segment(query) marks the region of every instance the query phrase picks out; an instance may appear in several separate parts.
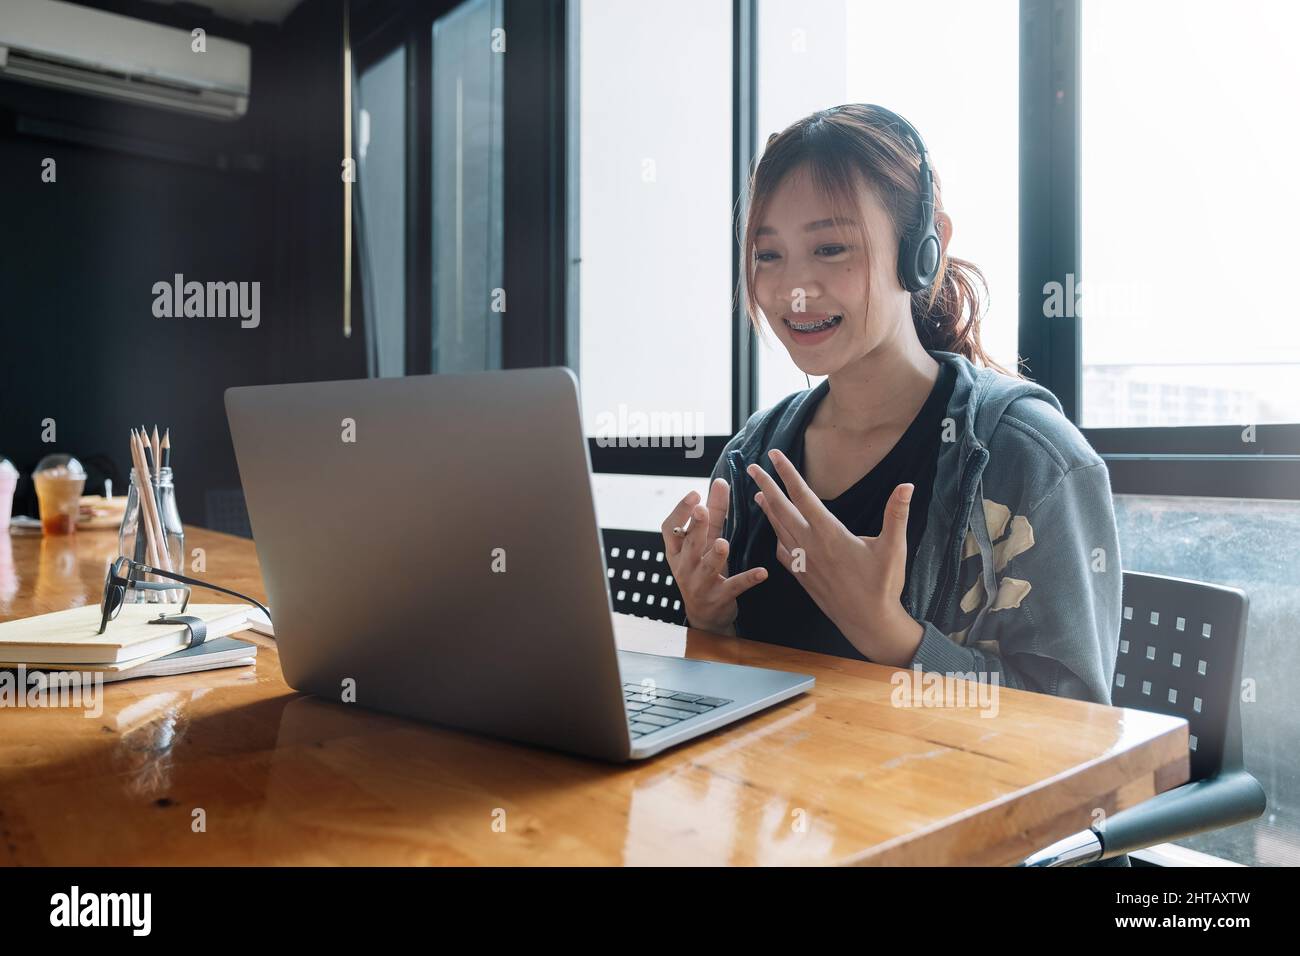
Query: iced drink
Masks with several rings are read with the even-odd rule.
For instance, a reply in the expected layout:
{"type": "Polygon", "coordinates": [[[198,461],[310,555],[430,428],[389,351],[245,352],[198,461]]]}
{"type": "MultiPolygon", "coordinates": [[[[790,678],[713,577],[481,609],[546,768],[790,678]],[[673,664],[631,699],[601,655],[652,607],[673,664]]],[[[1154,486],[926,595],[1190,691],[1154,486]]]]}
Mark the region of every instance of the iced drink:
{"type": "Polygon", "coordinates": [[[47,535],[67,535],[75,532],[79,513],[80,499],[86,479],[84,470],[76,458],[61,455],[49,456],[39,464],[33,474],[33,481],[37,495],[43,532],[47,535]]]}

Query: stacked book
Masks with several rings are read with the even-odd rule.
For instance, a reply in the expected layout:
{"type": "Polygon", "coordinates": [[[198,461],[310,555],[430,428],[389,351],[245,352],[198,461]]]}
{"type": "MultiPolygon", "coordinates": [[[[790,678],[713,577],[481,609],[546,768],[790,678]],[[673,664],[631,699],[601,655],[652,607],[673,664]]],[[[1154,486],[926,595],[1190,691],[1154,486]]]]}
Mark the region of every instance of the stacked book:
{"type": "Polygon", "coordinates": [[[226,636],[249,628],[269,633],[269,623],[260,610],[245,604],[190,604],[185,615],[202,619],[208,627],[205,642],[191,646],[189,629],[183,624],[155,623],[163,613],[175,614],[177,605],[126,604],[102,634],[98,634],[102,614],[98,604],[0,623],[0,670],[23,667],[29,670],[97,672],[105,682],[137,677],[179,674],[255,663],[257,645],[226,636]]]}

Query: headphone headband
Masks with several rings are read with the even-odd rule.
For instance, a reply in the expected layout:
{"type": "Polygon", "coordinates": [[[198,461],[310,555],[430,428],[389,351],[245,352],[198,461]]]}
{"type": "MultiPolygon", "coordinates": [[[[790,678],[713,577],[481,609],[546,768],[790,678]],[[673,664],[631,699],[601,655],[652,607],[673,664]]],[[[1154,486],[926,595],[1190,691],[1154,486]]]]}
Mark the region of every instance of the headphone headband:
{"type": "MultiPolygon", "coordinates": [[[[883,114],[902,129],[904,135],[912,141],[922,162],[928,164],[928,151],[921,136],[914,126],[905,118],[892,110],[876,104],[862,103],[849,105],[876,111],[883,114]]],[[[835,107],[833,111],[837,112],[846,108],[842,106],[835,107]]]]}
{"type": "Polygon", "coordinates": [[[900,239],[898,262],[898,273],[901,285],[909,292],[917,292],[929,288],[937,278],[942,257],[942,245],[936,228],[933,177],[926,146],[920,134],[910,122],[896,112],[875,104],[860,103],[835,107],[825,112],[834,113],[853,107],[877,111],[891,120],[891,125],[897,125],[916,148],[920,162],[918,181],[920,196],[920,210],[919,223],[915,230],[904,234],[900,239]]]}

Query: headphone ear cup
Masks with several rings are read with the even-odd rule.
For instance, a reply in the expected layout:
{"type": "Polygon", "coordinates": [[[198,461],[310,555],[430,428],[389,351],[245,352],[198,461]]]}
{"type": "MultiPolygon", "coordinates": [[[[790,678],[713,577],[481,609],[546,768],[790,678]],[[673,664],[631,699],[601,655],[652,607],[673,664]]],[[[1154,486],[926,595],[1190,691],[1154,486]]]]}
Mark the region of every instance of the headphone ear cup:
{"type": "Polygon", "coordinates": [[[918,236],[904,238],[900,243],[898,262],[898,272],[901,285],[909,292],[921,291],[932,285],[937,276],[941,258],[941,245],[937,232],[931,223],[929,228],[918,236]]]}
{"type": "Polygon", "coordinates": [[[923,288],[928,287],[933,283],[938,274],[941,257],[941,243],[936,231],[932,228],[922,238],[917,251],[917,274],[923,288]]]}
{"type": "Polygon", "coordinates": [[[905,236],[900,240],[898,252],[897,267],[899,282],[904,289],[909,292],[918,291],[915,274],[916,257],[913,244],[909,237],[905,236]]]}

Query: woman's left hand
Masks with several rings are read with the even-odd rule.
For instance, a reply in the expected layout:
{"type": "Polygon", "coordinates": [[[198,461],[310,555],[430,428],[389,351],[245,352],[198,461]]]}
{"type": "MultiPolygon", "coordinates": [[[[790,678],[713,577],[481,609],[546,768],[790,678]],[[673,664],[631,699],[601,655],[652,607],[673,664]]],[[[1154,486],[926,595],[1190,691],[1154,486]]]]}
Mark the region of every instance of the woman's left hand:
{"type": "Polygon", "coordinates": [[[762,489],[754,497],[776,532],[778,561],[796,578],[826,615],[862,654],[873,662],[907,667],[924,635],[924,628],[902,607],[901,596],[906,579],[908,517],[913,484],[897,485],[886,504],[880,536],[856,536],[827,509],[787,458],[775,448],[768,454],[789,493],[789,498],[759,465],[750,465],[747,472],[762,489]]]}

